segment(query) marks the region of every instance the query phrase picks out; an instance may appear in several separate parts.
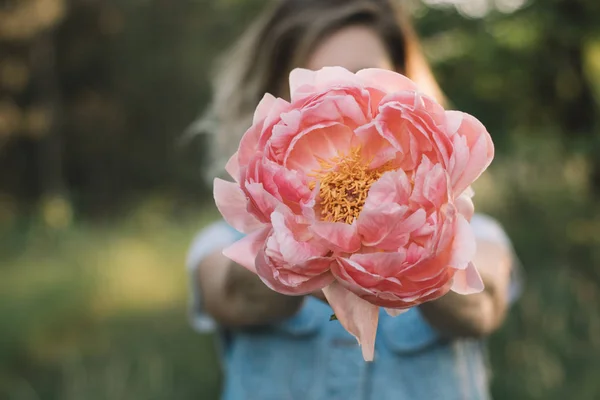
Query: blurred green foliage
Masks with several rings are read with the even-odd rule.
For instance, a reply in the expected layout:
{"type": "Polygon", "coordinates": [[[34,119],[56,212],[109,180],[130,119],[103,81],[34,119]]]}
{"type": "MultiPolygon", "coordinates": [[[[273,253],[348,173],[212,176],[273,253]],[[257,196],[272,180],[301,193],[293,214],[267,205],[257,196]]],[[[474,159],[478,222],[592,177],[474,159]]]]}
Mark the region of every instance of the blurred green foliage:
{"type": "MultiPolygon", "coordinates": [[[[208,102],[210,61],[253,19],[265,2],[257,0],[142,1],[28,0],[0,3],[0,273],[0,399],[213,399],[218,393],[219,374],[211,338],[192,333],[186,322],[187,285],[183,267],[186,250],[193,234],[216,215],[200,179],[204,141],[179,145],[180,134],[208,102]],[[1,24],[10,17],[29,16],[28,24],[1,24]],[[42,14],[22,12],[36,4],[47,9],[42,14]]],[[[507,228],[526,273],[526,289],[502,330],[490,339],[495,399],[593,400],[600,397],[600,156],[600,3],[596,0],[531,0],[507,14],[494,9],[481,18],[467,18],[451,6],[414,7],[415,22],[438,77],[455,108],[474,114],[486,124],[497,145],[497,158],[488,172],[476,185],[477,208],[498,218],[507,228]]]]}
{"type": "Polygon", "coordinates": [[[215,398],[219,388],[219,375],[212,338],[193,333],[187,321],[187,277],[183,268],[187,247],[197,229],[217,216],[212,206],[199,206],[200,212],[182,214],[172,202],[154,199],[137,206],[124,221],[101,224],[78,223],[68,228],[58,230],[32,221],[20,221],[20,228],[10,232],[11,241],[1,243],[2,278],[0,282],[0,317],[2,324],[0,335],[0,399],[90,400],[111,399],[160,399],[215,398]]]}

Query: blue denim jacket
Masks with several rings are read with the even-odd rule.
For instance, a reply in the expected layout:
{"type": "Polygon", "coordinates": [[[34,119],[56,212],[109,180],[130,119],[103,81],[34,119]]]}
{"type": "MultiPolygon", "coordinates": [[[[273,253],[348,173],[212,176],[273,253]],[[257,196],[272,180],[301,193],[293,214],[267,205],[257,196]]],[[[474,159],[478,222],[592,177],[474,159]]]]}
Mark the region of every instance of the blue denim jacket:
{"type": "MultiPolygon", "coordinates": [[[[484,400],[490,398],[488,390],[488,373],[485,344],[479,339],[445,339],[427,323],[417,307],[393,319],[382,310],[376,341],[375,358],[372,363],[365,362],[355,339],[345,331],[338,321],[329,321],[332,310],[327,304],[308,296],[301,310],[294,316],[275,325],[244,331],[226,332],[216,326],[202,310],[197,290],[192,279],[192,322],[199,331],[219,331],[225,377],[222,399],[227,400],[372,400],[484,400]]],[[[222,222],[209,228],[198,237],[191,251],[188,264],[191,271],[205,255],[236,240],[239,236],[222,222]]],[[[476,233],[491,240],[508,241],[505,234],[493,220],[477,216],[473,222],[476,233]]],[[[518,287],[513,285],[512,298],[516,297],[518,287]]]]}

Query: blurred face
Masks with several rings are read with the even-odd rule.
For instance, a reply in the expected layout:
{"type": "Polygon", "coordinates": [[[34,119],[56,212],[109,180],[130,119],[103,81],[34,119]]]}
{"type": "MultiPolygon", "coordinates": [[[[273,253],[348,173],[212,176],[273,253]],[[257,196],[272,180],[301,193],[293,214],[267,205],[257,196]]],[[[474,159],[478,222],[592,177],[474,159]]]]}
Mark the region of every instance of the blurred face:
{"type": "Polygon", "coordinates": [[[355,25],[343,28],[324,39],[315,49],[309,58],[307,63],[306,68],[313,70],[318,70],[324,67],[331,66],[338,66],[343,67],[352,72],[356,72],[362,69],[369,68],[377,68],[393,70],[394,66],[390,56],[387,51],[384,43],[374,30],[366,26],[355,25]]]}

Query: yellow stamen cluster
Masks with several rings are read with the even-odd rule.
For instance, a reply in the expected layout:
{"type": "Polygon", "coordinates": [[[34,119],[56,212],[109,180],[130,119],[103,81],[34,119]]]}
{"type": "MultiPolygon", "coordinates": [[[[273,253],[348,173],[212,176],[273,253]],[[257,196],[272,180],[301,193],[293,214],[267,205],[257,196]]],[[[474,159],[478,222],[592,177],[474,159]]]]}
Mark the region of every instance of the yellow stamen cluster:
{"type": "Polygon", "coordinates": [[[329,160],[320,160],[321,169],[310,175],[317,180],[310,183],[311,191],[316,186],[316,182],[320,182],[319,195],[319,200],[321,216],[324,221],[333,222],[343,222],[350,224],[358,217],[365,203],[370,187],[381,177],[383,173],[392,169],[388,163],[376,169],[370,169],[368,164],[361,157],[360,148],[355,148],[348,155],[335,157],[329,160]]]}

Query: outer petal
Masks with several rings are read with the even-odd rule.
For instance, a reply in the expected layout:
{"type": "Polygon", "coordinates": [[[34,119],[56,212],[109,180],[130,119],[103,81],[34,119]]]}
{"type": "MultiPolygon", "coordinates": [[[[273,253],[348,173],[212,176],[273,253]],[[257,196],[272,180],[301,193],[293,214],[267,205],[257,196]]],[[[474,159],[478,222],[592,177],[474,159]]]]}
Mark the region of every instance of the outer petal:
{"type": "Polygon", "coordinates": [[[423,207],[428,208],[432,207],[438,209],[449,200],[449,178],[447,173],[444,169],[441,164],[432,164],[430,160],[425,156],[423,156],[414,176],[414,188],[411,196],[411,200],[423,207]]]}
{"type": "Polygon", "coordinates": [[[446,135],[445,126],[446,116],[443,108],[426,96],[414,92],[405,91],[392,93],[383,99],[379,107],[380,114],[376,117],[376,125],[382,136],[389,140],[399,152],[399,157],[397,161],[404,170],[412,170],[420,159],[421,155],[425,154],[436,163],[440,161],[445,167],[449,164],[452,148],[452,140],[446,135]]]}
{"type": "Polygon", "coordinates": [[[450,267],[457,269],[462,270],[468,267],[475,256],[476,250],[476,239],[469,223],[461,214],[457,214],[455,224],[454,238],[452,245],[452,255],[450,261],[450,267]]]}
{"type": "Polygon", "coordinates": [[[340,85],[347,86],[358,86],[358,80],[356,75],[341,67],[326,67],[317,71],[313,71],[306,69],[298,68],[291,71],[290,76],[290,91],[293,102],[297,97],[303,93],[309,93],[318,91],[340,85]]]}
{"type": "Polygon", "coordinates": [[[464,191],[460,196],[455,199],[455,204],[457,211],[465,217],[469,222],[474,214],[474,206],[471,195],[468,191],[464,191]]]}
{"type": "Polygon", "coordinates": [[[248,211],[256,215],[259,220],[266,223],[270,222],[270,216],[275,209],[282,203],[276,199],[276,198],[265,189],[262,183],[250,183],[245,185],[245,190],[250,200],[248,204],[248,211]]]}
{"type": "Polygon", "coordinates": [[[463,170],[455,170],[450,172],[452,180],[452,184],[455,194],[461,193],[485,171],[492,161],[494,156],[494,146],[490,136],[486,129],[479,120],[470,115],[456,111],[446,111],[446,115],[447,123],[446,128],[450,136],[455,134],[466,139],[466,143],[469,149],[469,158],[463,170]]]}
{"type": "Polygon", "coordinates": [[[374,355],[375,340],[377,329],[379,313],[379,307],[361,299],[338,283],[334,282],[323,289],[324,294],[333,310],[337,318],[345,329],[351,334],[356,337],[362,348],[362,351],[365,361],[373,361],[374,355]]]}
{"type": "Polygon", "coordinates": [[[274,105],[277,99],[271,94],[267,93],[263,97],[259,103],[254,114],[253,120],[253,124],[257,124],[266,119],[274,105]]]}
{"type": "Polygon", "coordinates": [[[331,264],[331,271],[338,282],[358,296],[364,298],[370,295],[373,295],[373,291],[366,286],[371,285],[373,286],[381,282],[384,278],[377,276],[366,271],[362,266],[348,258],[338,257],[336,263],[331,264]],[[362,283],[358,283],[354,278],[357,274],[363,276],[357,276],[362,283]]]}
{"type": "Polygon", "coordinates": [[[446,282],[452,278],[453,269],[448,267],[448,258],[447,252],[441,254],[437,257],[425,258],[405,268],[397,276],[402,279],[403,284],[405,285],[404,290],[409,292],[412,290],[421,291],[421,289],[426,288],[430,285],[437,286],[446,282]]]}
{"type": "Polygon", "coordinates": [[[334,277],[330,272],[328,267],[332,263],[332,259],[322,258],[317,258],[308,261],[303,265],[295,267],[297,271],[302,269],[313,270],[320,269],[324,271],[318,275],[308,276],[293,272],[287,269],[283,266],[277,265],[274,260],[267,256],[263,250],[260,250],[256,258],[256,271],[259,276],[265,285],[276,292],[287,295],[305,295],[322,289],[334,281],[334,277]]]}
{"type": "Polygon", "coordinates": [[[301,264],[314,257],[320,257],[326,254],[326,248],[318,246],[308,241],[299,241],[295,236],[306,235],[299,229],[307,230],[306,226],[303,227],[293,221],[294,215],[288,212],[286,216],[280,212],[276,211],[271,214],[273,229],[273,236],[277,243],[279,252],[285,262],[294,265],[301,264]],[[296,229],[297,232],[293,232],[292,229],[296,229]]]}
{"type": "Polygon", "coordinates": [[[311,200],[312,195],[312,191],[309,189],[307,177],[303,174],[294,170],[288,170],[282,167],[276,171],[273,177],[273,181],[277,188],[278,192],[284,203],[291,208],[293,207],[295,211],[300,211],[301,204],[305,204],[311,200]]]}
{"type": "Polygon", "coordinates": [[[293,99],[298,89],[304,86],[308,86],[315,87],[315,79],[316,72],[308,69],[301,68],[297,68],[292,70],[289,77],[290,87],[290,93],[293,99]]]}
{"type": "Polygon", "coordinates": [[[261,126],[261,130],[259,139],[258,144],[258,148],[262,150],[264,149],[267,143],[271,138],[274,133],[274,130],[277,125],[282,123],[282,118],[291,108],[291,104],[280,98],[275,99],[275,100],[270,108],[266,117],[262,124],[256,124],[261,126]]]}
{"type": "MultiPolygon", "coordinates": [[[[400,252],[383,252],[356,254],[352,255],[350,259],[361,267],[366,270],[383,277],[390,277],[401,276],[403,267],[407,258],[405,250],[400,252]]],[[[353,265],[344,263],[347,270],[352,269],[353,265]]]]}
{"type": "Polygon", "coordinates": [[[214,181],[214,198],[218,209],[228,224],[238,231],[245,233],[249,233],[259,228],[262,224],[256,217],[247,211],[248,199],[238,184],[229,182],[216,178],[214,181]]]}
{"type": "Polygon", "coordinates": [[[283,99],[270,97],[266,96],[255,114],[255,121],[252,126],[248,129],[242,137],[238,150],[238,162],[241,167],[247,166],[251,159],[255,157],[257,153],[264,151],[266,142],[270,139],[274,127],[280,120],[281,114],[289,110],[290,104],[283,99]],[[258,119],[258,117],[264,117],[263,119],[258,119]]]}
{"type": "MultiPolygon", "coordinates": [[[[369,294],[381,285],[385,279],[385,277],[378,274],[371,269],[365,268],[355,260],[339,257],[337,265],[332,265],[332,272],[338,281],[339,281],[348,289],[360,296],[365,294],[369,294]]],[[[360,254],[352,256],[355,257],[360,255],[360,254]]],[[[387,268],[387,266],[383,266],[383,268],[387,268]]]]}
{"type": "Polygon", "coordinates": [[[368,69],[364,69],[357,72],[356,75],[362,82],[365,86],[377,88],[387,93],[391,93],[403,91],[418,91],[416,84],[411,80],[405,76],[398,73],[382,69],[372,68],[368,69]]]}
{"type": "Polygon", "coordinates": [[[419,229],[425,224],[427,216],[426,211],[422,209],[418,209],[414,212],[408,212],[407,207],[403,207],[391,204],[385,204],[377,208],[372,208],[362,211],[357,222],[359,233],[365,246],[374,247],[383,250],[396,251],[407,244],[410,234],[419,229]]]}
{"type": "Polygon", "coordinates": [[[240,167],[238,157],[238,152],[236,152],[228,161],[225,167],[225,169],[236,182],[239,182],[240,178],[240,167]]]}
{"type": "Polygon", "coordinates": [[[399,309],[389,308],[385,308],[386,313],[391,316],[394,317],[396,317],[408,311],[408,309],[399,309]]]}
{"type": "Polygon", "coordinates": [[[252,206],[256,206],[257,210],[262,201],[264,208],[260,208],[260,212],[253,208],[251,211],[257,211],[260,219],[267,210],[268,212],[271,203],[276,204],[281,201],[296,212],[300,212],[301,205],[311,200],[312,192],[308,187],[309,183],[305,174],[299,171],[293,170],[289,170],[278,164],[264,157],[255,157],[243,171],[241,187],[246,190],[247,196],[253,200],[252,206]],[[252,184],[257,184],[262,185],[262,189],[249,186],[252,184]]]}
{"type": "Polygon", "coordinates": [[[465,295],[479,293],[484,290],[484,285],[480,275],[473,263],[469,263],[466,269],[462,270],[457,270],[454,276],[453,282],[451,290],[459,294],[465,295]]]}
{"type": "Polygon", "coordinates": [[[353,253],[359,250],[361,246],[361,242],[358,233],[356,224],[347,224],[339,222],[316,222],[309,228],[321,241],[325,245],[335,252],[349,253],[353,253]]]}
{"type": "Polygon", "coordinates": [[[228,258],[237,263],[243,266],[252,272],[257,273],[255,265],[255,261],[258,253],[263,247],[271,229],[269,226],[256,231],[246,236],[223,250],[223,254],[228,258]]]}
{"type": "Polygon", "coordinates": [[[239,147],[237,153],[238,165],[242,166],[246,166],[254,156],[255,157],[258,152],[259,154],[259,148],[258,143],[262,130],[262,123],[260,123],[250,127],[244,134],[241,139],[239,147]]]}

